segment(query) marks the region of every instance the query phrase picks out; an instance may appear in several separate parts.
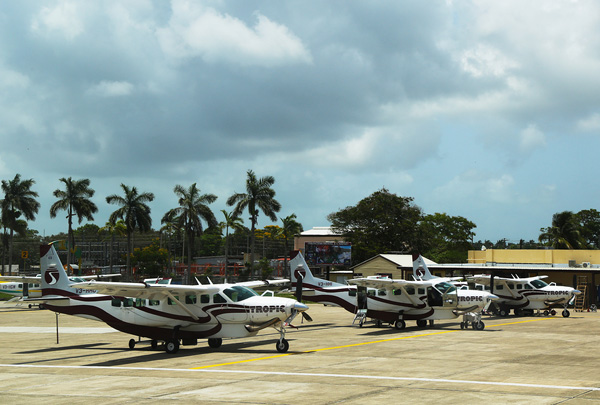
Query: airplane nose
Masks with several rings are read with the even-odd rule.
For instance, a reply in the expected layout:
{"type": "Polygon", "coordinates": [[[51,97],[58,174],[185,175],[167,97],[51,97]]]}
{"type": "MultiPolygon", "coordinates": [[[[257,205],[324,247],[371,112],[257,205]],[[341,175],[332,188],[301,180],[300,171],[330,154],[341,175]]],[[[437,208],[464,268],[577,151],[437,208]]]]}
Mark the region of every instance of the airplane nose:
{"type": "Polygon", "coordinates": [[[579,290],[575,289],[574,291],[573,289],[573,294],[576,295],[580,295],[582,292],[579,290]]]}
{"type": "Polygon", "coordinates": [[[306,305],[302,303],[298,302],[297,301],[294,305],[294,309],[300,312],[303,312],[309,309],[310,308],[306,305]]]}
{"type": "Polygon", "coordinates": [[[493,294],[489,294],[489,296],[488,296],[490,300],[494,301],[499,299],[499,297],[497,295],[493,294]]]}

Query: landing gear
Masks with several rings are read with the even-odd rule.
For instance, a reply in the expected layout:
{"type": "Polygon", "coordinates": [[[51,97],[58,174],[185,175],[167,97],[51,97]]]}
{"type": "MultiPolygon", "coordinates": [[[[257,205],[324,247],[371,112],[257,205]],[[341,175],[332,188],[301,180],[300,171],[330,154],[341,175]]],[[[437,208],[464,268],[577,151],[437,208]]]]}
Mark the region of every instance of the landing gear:
{"type": "Polygon", "coordinates": [[[405,329],[406,325],[406,322],[403,320],[397,320],[394,324],[395,329],[400,330],[401,330],[405,329]]]}
{"type": "Polygon", "coordinates": [[[480,331],[484,329],[485,325],[483,321],[481,321],[481,316],[482,316],[481,312],[474,313],[473,312],[463,314],[463,320],[460,324],[460,329],[467,329],[470,325],[474,330],[478,330],[480,331]]]}
{"type": "Polygon", "coordinates": [[[171,354],[177,353],[179,349],[180,345],[179,340],[175,339],[170,339],[165,342],[165,349],[166,353],[171,354]]]}
{"type": "Polygon", "coordinates": [[[133,338],[129,340],[128,345],[131,350],[133,350],[135,348],[136,342],[133,338]]]}
{"type": "Polygon", "coordinates": [[[151,348],[155,350],[156,348],[157,350],[158,345],[158,341],[156,339],[152,339],[151,342],[151,348]]]}
{"type": "Polygon", "coordinates": [[[562,316],[564,317],[568,317],[570,316],[570,312],[566,309],[565,308],[562,312],[562,316]]]}
{"type": "Polygon", "coordinates": [[[427,326],[427,320],[423,319],[419,319],[418,321],[417,319],[417,326],[422,328],[427,326]]]}
{"type": "Polygon", "coordinates": [[[509,314],[510,310],[507,308],[501,307],[498,312],[498,314],[502,317],[507,317],[509,314]]]}
{"type": "Polygon", "coordinates": [[[472,326],[474,330],[480,330],[478,331],[484,330],[485,326],[484,322],[480,321],[479,322],[473,323],[472,326]]]}
{"type": "Polygon", "coordinates": [[[281,339],[277,341],[276,346],[277,351],[281,353],[283,353],[287,352],[289,348],[289,344],[287,340],[285,338],[281,338],[281,339]]]}
{"type": "Polygon", "coordinates": [[[209,338],[208,340],[208,344],[211,348],[215,349],[219,348],[222,344],[222,339],[220,338],[209,338]]]}

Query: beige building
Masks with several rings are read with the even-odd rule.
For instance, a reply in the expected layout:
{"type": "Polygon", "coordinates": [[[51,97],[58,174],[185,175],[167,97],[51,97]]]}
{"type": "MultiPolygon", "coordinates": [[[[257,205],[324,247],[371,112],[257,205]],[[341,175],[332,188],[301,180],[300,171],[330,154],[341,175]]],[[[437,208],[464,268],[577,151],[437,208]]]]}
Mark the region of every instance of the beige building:
{"type": "MultiPolygon", "coordinates": [[[[403,279],[412,280],[412,268],[413,264],[412,255],[408,254],[380,254],[357,265],[352,268],[355,277],[365,277],[377,275],[386,276],[396,279],[403,279]]],[[[436,263],[426,258],[424,260],[428,267],[436,263]]],[[[431,271],[433,275],[443,276],[445,272],[431,271]]]]}

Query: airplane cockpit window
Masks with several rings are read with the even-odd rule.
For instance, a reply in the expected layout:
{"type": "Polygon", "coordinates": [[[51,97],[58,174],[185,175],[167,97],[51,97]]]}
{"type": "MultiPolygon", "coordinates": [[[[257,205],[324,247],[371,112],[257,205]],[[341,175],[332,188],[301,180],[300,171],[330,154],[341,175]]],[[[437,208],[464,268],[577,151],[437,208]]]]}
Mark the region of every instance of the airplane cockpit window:
{"type": "Polygon", "coordinates": [[[524,287],[526,290],[530,290],[534,288],[529,284],[527,282],[524,286],[524,287]]]}
{"type": "Polygon", "coordinates": [[[442,293],[445,294],[453,292],[456,290],[456,287],[453,285],[449,283],[445,282],[443,282],[436,284],[435,287],[437,289],[442,293]]]}
{"type": "Polygon", "coordinates": [[[533,280],[530,282],[531,284],[534,288],[542,288],[548,285],[548,284],[543,281],[538,279],[539,280],[533,280]]]}
{"type": "Polygon", "coordinates": [[[222,291],[234,302],[239,302],[251,297],[259,295],[255,291],[249,288],[241,286],[233,286],[222,291]]]}

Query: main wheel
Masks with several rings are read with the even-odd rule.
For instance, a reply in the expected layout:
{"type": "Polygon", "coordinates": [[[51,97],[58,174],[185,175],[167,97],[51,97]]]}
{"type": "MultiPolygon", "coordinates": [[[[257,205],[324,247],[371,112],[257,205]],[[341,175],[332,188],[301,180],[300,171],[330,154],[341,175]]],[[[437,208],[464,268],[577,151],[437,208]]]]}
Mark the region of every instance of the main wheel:
{"type": "Polygon", "coordinates": [[[566,309],[565,308],[562,312],[562,316],[564,317],[568,317],[570,316],[570,312],[566,309]]]}
{"type": "Polygon", "coordinates": [[[222,344],[222,339],[220,338],[209,338],[208,341],[209,346],[214,349],[219,348],[222,344]]]}
{"type": "Polygon", "coordinates": [[[499,315],[502,317],[507,317],[509,314],[509,310],[504,308],[501,308],[499,311],[499,315]]]}
{"type": "Polygon", "coordinates": [[[166,353],[170,354],[174,354],[175,353],[179,350],[179,345],[180,347],[179,341],[175,339],[172,339],[165,342],[165,349],[166,353]]]}
{"type": "Polygon", "coordinates": [[[136,344],[136,342],[133,338],[131,339],[130,339],[128,344],[130,349],[134,349],[136,344]]]}
{"type": "Polygon", "coordinates": [[[478,331],[484,330],[485,326],[484,322],[480,321],[478,322],[473,324],[473,328],[476,330],[480,330],[478,331]]]}
{"type": "Polygon", "coordinates": [[[423,319],[419,319],[418,321],[417,319],[417,326],[423,328],[421,327],[426,327],[427,325],[427,320],[423,319]]]}
{"type": "Polygon", "coordinates": [[[397,320],[394,325],[395,329],[400,330],[404,329],[406,326],[406,324],[404,320],[397,320]]]}
{"type": "Polygon", "coordinates": [[[552,309],[551,308],[550,313],[553,317],[554,316],[556,315],[556,310],[552,309]]]}
{"type": "Polygon", "coordinates": [[[461,329],[465,329],[465,322],[460,322],[460,327],[461,329]]]}
{"type": "Polygon", "coordinates": [[[278,352],[283,353],[287,352],[289,348],[289,344],[287,340],[285,339],[279,339],[276,344],[276,348],[278,352]]]}

